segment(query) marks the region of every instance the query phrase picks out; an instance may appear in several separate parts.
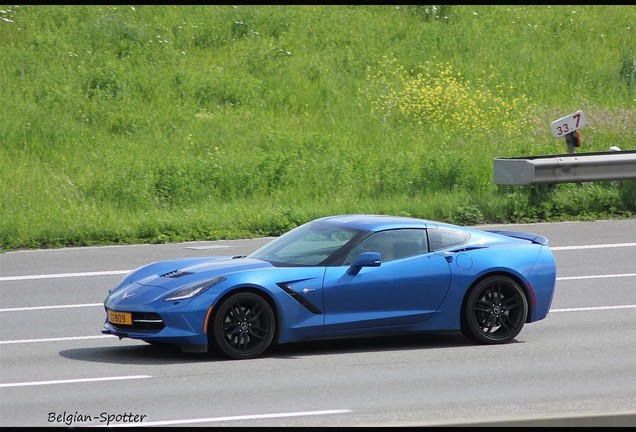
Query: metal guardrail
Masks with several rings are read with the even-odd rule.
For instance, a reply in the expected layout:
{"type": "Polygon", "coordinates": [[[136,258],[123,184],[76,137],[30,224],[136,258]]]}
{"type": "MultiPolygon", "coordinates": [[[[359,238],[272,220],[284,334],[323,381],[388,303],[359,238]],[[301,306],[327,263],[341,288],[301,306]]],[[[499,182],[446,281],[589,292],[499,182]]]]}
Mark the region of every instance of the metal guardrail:
{"type": "Polygon", "coordinates": [[[636,151],[614,151],[610,152],[598,152],[507,158],[494,158],[494,180],[497,185],[523,185],[594,181],[617,180],[636,178],[636,151]]]}

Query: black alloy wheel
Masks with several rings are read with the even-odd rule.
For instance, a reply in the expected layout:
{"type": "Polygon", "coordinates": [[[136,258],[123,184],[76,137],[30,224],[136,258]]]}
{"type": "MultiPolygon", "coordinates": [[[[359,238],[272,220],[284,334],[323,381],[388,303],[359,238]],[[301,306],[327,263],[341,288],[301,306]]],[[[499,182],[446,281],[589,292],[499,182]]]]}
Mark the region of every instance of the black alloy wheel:
{"type": "Polygon", "coordinates": [[[508,343],[520,333],[526,321],[528,313],[528,305],[526,297],[522,289],[517,282],[510,278],[502,275],[495,275],[483,279],[471,289],[463,308],[461,330],[466,337],[481,344],[499,344],[508,343]]]}
{"type": "Polygon", "coordinates": [[[275,318],[271,307],[263,297],[251,292],[240,292],[228,298],[219,305],[214,315],[212,333],[214,343],[220,352],[231,359],[247,359],[257,357],[267,349],[273,340],[275,329],[275,318]]]}

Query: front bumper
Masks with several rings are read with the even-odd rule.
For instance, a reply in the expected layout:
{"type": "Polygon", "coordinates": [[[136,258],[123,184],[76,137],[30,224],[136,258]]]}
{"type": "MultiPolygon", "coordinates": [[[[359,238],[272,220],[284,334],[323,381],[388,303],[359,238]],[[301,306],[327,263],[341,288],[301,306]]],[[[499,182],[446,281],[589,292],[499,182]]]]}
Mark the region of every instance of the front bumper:
{"type": "MultiPolygon", "coordinates": [[[[206,325],[207,310],[190,311],[168,310],[160,313],[148,312],[132,312],[134,324],[129,326],[110,323],[106,318],[101,333],[114,335],[120,338],[128,338],[142,340],[147,342],[168,343],[183,345],[207,345],[208,341],[206,325]]],[[[105,315],[108,316],[108,308],[105,315]]]]}

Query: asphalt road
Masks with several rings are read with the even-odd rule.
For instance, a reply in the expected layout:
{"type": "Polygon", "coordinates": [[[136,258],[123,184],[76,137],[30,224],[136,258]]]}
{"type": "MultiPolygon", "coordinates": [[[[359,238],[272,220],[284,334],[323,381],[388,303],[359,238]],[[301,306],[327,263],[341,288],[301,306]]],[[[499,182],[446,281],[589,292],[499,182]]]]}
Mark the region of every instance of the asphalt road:
{"type": "Polygon", "coordinates": [[[156,260],[176,257],[247,254],[270,239],[266,239],[8,252],[0,255],[0,427],[21,426],[261,426],[344,426],[531,425],[636,426],[636,220],[505,225],[506,229],[531,231],[549,237],[558,265],[557,287],[550,314],[545,320],[525,326],[515,342],[501,346],[476,346],[455,333],[314,342],[279,346],[255,360],[232,361],[205,354],[185,354],[176,350],[100,334],[104,317],[102,304],[108,289],[114,287],[127,271],[156,260]]]}

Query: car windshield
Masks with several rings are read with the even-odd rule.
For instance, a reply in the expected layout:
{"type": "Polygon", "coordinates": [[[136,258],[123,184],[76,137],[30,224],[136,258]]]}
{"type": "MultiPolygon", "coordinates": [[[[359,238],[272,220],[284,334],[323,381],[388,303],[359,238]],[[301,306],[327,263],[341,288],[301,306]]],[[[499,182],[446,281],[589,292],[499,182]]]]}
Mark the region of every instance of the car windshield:
{"type": "Polygon", "coordinates": [[[320,265],[331,257],[363,231],[321,222],[311,222],[295,228],[279,237],[250,254],[247,257],[271,262],[273,265],[308,266],[320,265]]]}

